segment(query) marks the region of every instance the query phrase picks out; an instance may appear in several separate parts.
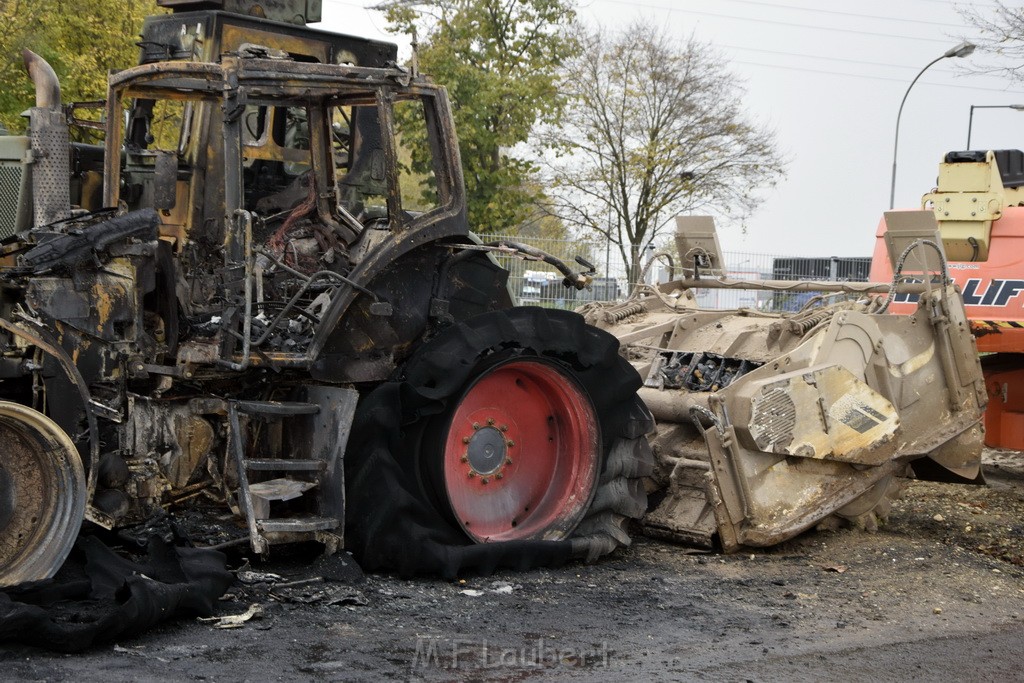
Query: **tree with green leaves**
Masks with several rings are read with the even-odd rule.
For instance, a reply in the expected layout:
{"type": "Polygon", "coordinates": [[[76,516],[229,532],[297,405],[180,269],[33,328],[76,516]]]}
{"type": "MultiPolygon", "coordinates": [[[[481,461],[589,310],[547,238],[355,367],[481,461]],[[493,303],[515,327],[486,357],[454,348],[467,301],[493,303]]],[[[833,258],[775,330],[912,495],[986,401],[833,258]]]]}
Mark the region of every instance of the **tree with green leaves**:
{"type": "Polygon", "coordinates": [[[137,62],[139,50],[137,46],[144,16],[160,12],[153,0],[6,0],[0,3],[0,122],[13,132],[23,130],[25,125],[20,114],[34,103],[33,87],[26,74],[21,55],[22,49],[27,48],[39,54],[51,64],[60,79],[63,99],[67,102],[105,99],[108,70],[132,66],[137,62]]]}
{"type": "Polygon", "coordinates": [[[681,45],[656,26],[637,22],[615,36],[601,31],[580,34],[581,53],[569,63],[563,85],[572,98],[559,124],[542,131],[541,141],[556,152],[545,155],[545,175],[556,213],[570,226],[602,235],[613,243],[628,266],[630,282],[637,282],[643,254],[678,213],[706,212],[729,218],[744,218],[760,203],[756,189],[774,184],[784,168],[771,131],[748,120],[741,87],[714,49],[691,39],[681,45]]]}
{"type": "Polygon", "coordinates": [[[536,167],[529,159],[516,153],[514,148],[527,141],[538,124],[556,122],[566,102],[558,87],[558,71],[564,62],[576,54],[577,46],[570,32],[576,15],[570,0],[431,0],[419,3],[395,2],[386,4],[385,13],[393,30],[420,36],[417,57],[420,69],[448,88],[458,132],[468,200],[469,225],[478,232],[515,232],[531,215],[542,192],[533,178],[536,167]]]}

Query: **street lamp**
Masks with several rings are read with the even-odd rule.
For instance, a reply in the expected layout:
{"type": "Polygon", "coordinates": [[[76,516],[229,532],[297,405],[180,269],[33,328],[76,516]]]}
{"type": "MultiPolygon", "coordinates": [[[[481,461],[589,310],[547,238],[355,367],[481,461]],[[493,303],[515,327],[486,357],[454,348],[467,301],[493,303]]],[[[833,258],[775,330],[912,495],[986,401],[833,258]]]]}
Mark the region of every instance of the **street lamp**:
{"type": "Polygon", "coordinates": [[[914,85],[927,69],[943,59],[965,57],[974,52],[976,46],[968,42],[963,42],[947,51],[924,66],[911,82],[904,95],[900,105],[896,121],[890,199],[890,209],[894,209],[895,187],[896,179],[899,126],[903,108],[909,94],[914,85]]]}
{"type": "Polygon", "coordinates": [[[973,120],[973,114],[975,109],[990,109],[997,108],[1010,109],[1018,111],[1024,111],[1024,104],[1011,104],[1007,105],[971,105],[970,108],[969,121],[966,150],[971,150],[971,136],[973,120]]]}

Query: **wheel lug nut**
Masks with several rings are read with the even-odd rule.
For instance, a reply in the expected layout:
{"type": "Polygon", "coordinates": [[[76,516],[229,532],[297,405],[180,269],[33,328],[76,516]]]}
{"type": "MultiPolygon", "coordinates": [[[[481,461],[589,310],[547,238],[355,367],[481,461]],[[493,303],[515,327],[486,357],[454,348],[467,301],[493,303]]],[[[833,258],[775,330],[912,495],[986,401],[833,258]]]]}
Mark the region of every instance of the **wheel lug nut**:
{"type": "Polygon", "coordinates": [[[488,418],[487,420],[487,424],[489,425],[493,425],[495,424],[495,420],[492,418],[488,418]]]}
{"type": "Polygon", "coordinates": [[[500,472],[495,475],[496,479],[503,479],[504,474],[500,472]]]}
{"type": "Polygon", "coordinates": [[[512,465],[513,463],[512,459],[510,458],[506,458],[505,463],[507,465],[512,465]]]}
{"type": "Polygon", "coordinates": [[[472,428],[475,430],[479,430],[480,428],[480,424],[475,422],[472,424],[472,428]]]}
{"type": "Polygon", "coordinates": [[[467,477],[472,478],[476,475],[475,471],[470,470],[467,477]]]}
{"type": "Polygon", "coordinates": [[[464,444],[468,444],[470,441],[470,437],[466,436],[462,438],[462,443],[464,444]]]}
{"type": "Polygon", "coordinates": [[[508,426],[503,424],[504,425],[500,425],[499,429],[503,432],[507,432],[508,430],[508,426]]]}
{"type": "Polygon", "coordinates": [[[465,463],[469,462],[468,461],[468,456],[465,456],[465,455],[460,458],[460,462],[465,463]]]}
{"type": "Polygon", "coordinates": [[[509,447],[513,447],[515,446],[515,442],[512,440],[508,440],[507,442],[507,446],[509,447]]]}
{"type": "Polygon", "coordinates": [[[487,477],[483,477],[481,481],[485,485],[489,483],[489,479],[487,477]]]}

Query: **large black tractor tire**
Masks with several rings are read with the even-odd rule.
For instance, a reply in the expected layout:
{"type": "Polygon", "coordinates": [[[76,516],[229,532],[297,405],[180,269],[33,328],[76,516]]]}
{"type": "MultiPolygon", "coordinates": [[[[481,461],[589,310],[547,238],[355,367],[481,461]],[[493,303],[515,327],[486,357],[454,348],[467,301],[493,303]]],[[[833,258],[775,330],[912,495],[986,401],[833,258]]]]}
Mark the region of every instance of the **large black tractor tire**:
{"type": "Polygon", "coordinates": [[[654,427],[650,414],[635,394],[642,381],[630,364],[618,355],[618,340],[567,311],[523,307],[486,313],[447,328],[417,350],[393,381],[386,382],[365,396],[358,408],[346,457],[347,522],[346,543],[365,570],[393,570],[403,575],[430,574],[452,578],[463,572],[489,573],[498,567],[525,568],[556,565],[575,559],[591,561],[630,542],[627,525],[647,512],[642,478],[651,475],[654,463],[645,434],[654,427]]]}

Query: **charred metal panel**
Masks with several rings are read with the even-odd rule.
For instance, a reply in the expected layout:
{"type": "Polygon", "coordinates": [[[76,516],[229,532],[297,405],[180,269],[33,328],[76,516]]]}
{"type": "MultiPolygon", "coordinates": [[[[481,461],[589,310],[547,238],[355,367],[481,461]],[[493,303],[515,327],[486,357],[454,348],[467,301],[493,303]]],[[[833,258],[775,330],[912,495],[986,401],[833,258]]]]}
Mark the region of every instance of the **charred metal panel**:
{"type": "Polygon", "coordinates": [[[87,278],[36,278],[31,281],[26,299],[29,303],[48,318],[68,325],[90,336],[114,343],[135,342],[139,337],[140,292],[134,265],[127,261],[119,259],[109,263],[104,271],[93,274],[87,278]]]}
{"type": "Polygon", "coordinates": [[[321,0],[260,0],[256,3],[252,0],[158,0],[158,6],[171,8],[176,11],[200,9],[217,9],[240,14],[248,14],[256,17],[302,25],[307,22],[318,22],[321,18],[321,0]]]}
{"type": "Polygon", "coordinates": [[[181,488],[188,484],[217,442],[216,434],[209,421],[198,415],[194,414],[187,403],[154,400],[139,396],[130,396],[121,448],[131,458],[151,458],[157,462],[162,476],[173,490],[181,488]]]}
{"type": "Polygon", "coordinates": [[[317,499],[317,513],[324,517],[342,521],[335,532],[340,536],[344,527],[345,511],[344,456],[359,395],[355,390],[337,387],[311,386],[306,389],[306,399],[320,406],[320,412],[308,418],[309,422],[306,426],[311,458],[324,463],[324,470],[321,478],[320,493],[317,499]]]}
{"type": "Polygon", "coordinates": [[[242,42],[256,44],[327,63],[347,63],[370,67],[384,67],[397,61],[397,48],[396,44],[317,30],[292,24],[273,22],[226,12],[211,10],[201,10],[148,17],[143,24],[141,63],[198,57],[205,61],[216,62],[223,53],[237,51],[242,42]]]}
{"type": "Polygon", "coordinates": [[[404,256],[369,283],[369,289],[384,301],[397,302],[391,316],[374,315],[370,310],[373,300],[365,296],[358,298],[332,334],[328,344],[314,367],[314,376],[333,381],[369,382],[385,379],[408,355],[429,329],[432,299],[446,301],[446,316],[433,322],[445,324],[510,304],[506,286],[508,273],[482,253],[447,269],[441,268],[444,261],[451,257],[451,251],[443,245],[429,245],[404,256]],[[446,279],[439,281],[442,272],[446,279]]]}

